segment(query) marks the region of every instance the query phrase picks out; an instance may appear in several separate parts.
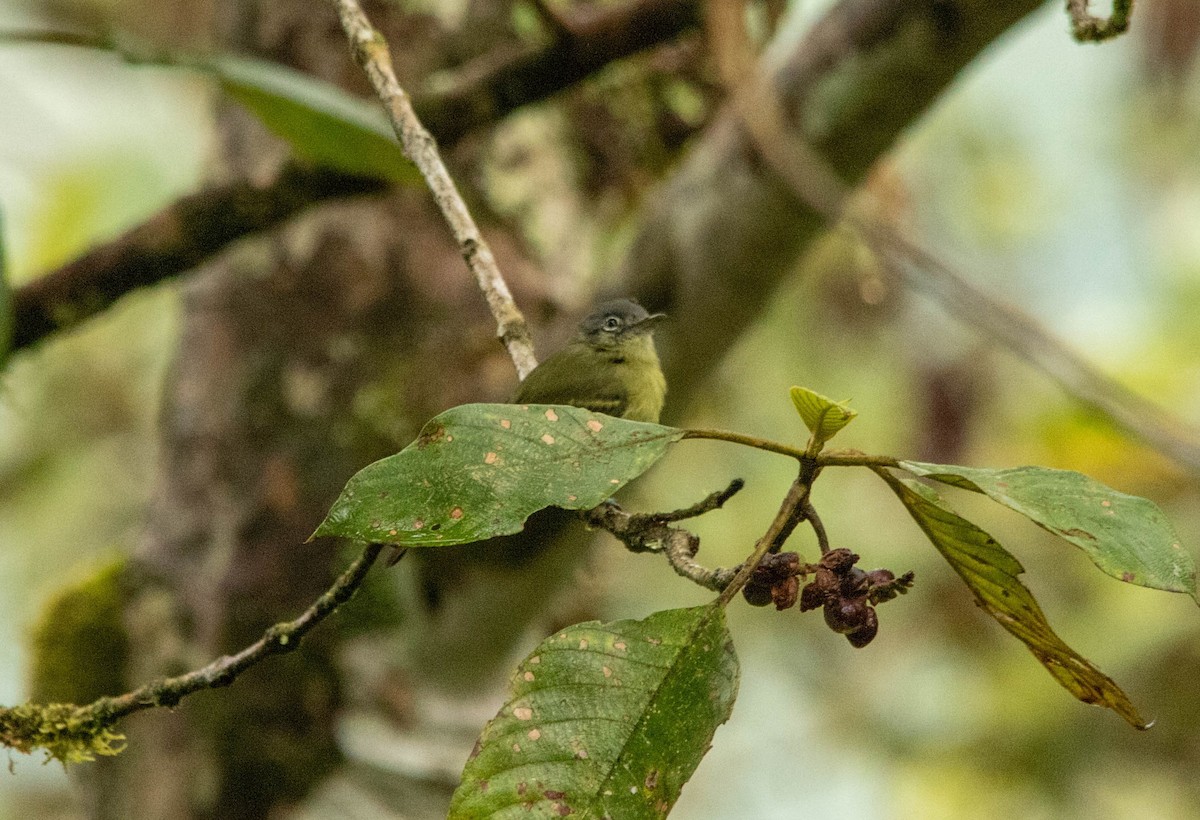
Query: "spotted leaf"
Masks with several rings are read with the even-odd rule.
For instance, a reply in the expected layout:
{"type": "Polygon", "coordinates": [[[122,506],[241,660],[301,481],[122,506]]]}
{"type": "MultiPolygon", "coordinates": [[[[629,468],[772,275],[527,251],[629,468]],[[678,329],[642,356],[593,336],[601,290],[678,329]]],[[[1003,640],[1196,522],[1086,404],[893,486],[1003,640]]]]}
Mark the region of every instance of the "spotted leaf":
{"type": "Polygon", "coordinates": [[[512,681],[509,700],[483,731],[453,798],[449,818],[520,817],[665,818],[708,748],[718,726],[728,719],[737,693],[739,672],[722,606],[712,605],[658,612],[645,619],[577,624],[543,641],[521,664],[512,681]]]}
{"type": "Polygon", "coordinates": [[[655,463],[685,432],[675,428],[620,419],[573,407],[548,405],[468,404],[449,409],[426,424],[416,440],[399,453],[369,465],[351,478],[314,536],[342,536],[361,540],[422,547],[468,543],[520,531],[527,517],[542,508],[591,509],[655,463]]]}

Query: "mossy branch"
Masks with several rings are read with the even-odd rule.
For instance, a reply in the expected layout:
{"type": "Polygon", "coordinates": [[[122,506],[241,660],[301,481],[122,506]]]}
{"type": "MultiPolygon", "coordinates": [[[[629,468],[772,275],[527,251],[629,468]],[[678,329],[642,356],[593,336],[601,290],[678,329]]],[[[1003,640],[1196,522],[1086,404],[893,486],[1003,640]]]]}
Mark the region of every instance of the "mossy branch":
{"type": "Polygon", "coordinates": [[[179,676],[153,681],[123,695],[100,698],[87,705],[26,703],[20,706],[0,708],[0,744],[26,754],[42,748],[52,758],[65,764],[92,760],[97,755],[112,755],[121,752],[123,736],[112,730],[118,720],[133,713],[156,707],[174,707],[185,697],[198,691],[227,686],[248,669],[270,656],[294,651],[307,633],[352,597],[362,584],[384,545],[370,543],[333,585],[296,619],[270,626],[259,640],[233,655],[224,656],[197,670],[179,676]]]}

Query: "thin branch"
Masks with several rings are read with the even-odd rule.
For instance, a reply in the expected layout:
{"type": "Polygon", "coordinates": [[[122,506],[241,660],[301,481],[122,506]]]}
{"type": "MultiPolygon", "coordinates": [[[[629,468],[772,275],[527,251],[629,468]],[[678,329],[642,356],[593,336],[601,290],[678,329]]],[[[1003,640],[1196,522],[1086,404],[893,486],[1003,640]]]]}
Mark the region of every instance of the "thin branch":
{"type": "Polygon", "coordinates": [[[810,500],[805,499],[802,508],[805,520],[809,522],[816,536],[820,553],[824,555],[830,552],[830,546],[827,533],[820,518],[810,500]]]}
{"type": "Polygon", "coordinates": [[[1090,0],[1067,0],[1066,5],[1071,20],[1073,37],[1080,42],[1101,42],[1123,34],[1128,29],[1130,16],[1132,12],[1133,0],[1113,0],[1111,15],[1107,18],[1091,15],[1088,9],[1090,0]]]}
{"type": "Polygon", "coordinates": [[[809,453],[808,448],[800,448],[755,436],[724,430],[704,428],[688,428],[683,430],[682,439],[718,440],[738,444],[756,449],[788,456],[797,459],[811,471],[804,477],[809,484],[815,476],[815,471],[827,466],[899,466],[899,460],[891,456],[869,455],[853,450],[825,450],[813,456],[809,453]]]}
{"type": "Polygon", "coordinates": [[[502,47],[467,64],[438,95],[415,99],[416,113],[443,145],[461,138],[466,132],[499,119],[522,105],[548,97],[577,83],[615,61],[675,38],[699,24],[701,0],[631,0],[616,5],[574,10],[549,44],[523,48],[502,47]]]}
{"type": "MultiPolygon", "coordinates": [[[[298,648],[303,637],[353,596],[362,584],[384,545],[370,543],[332,585],[297,618],[268,628],[260,639],[233,655],[224,656],[199,669],[180,676],[154,681],[120,696],[101,698],[90,704],[74,708],[69,716],[70,723],[93,735],[128,715],[151,708],[175,706],[183,698],[198,691],[228,686],[241,674],[269,656],[291,652],[298,648]]],[[[9,738],[17,748],[28,749],[40,743],[28,743],[29,738],[9,738]]],[[[14,710],[0,709],[0,718],[14,710]]],[[[29,714],[29,705],[19,708],[29,714]]],[[[33,725],[31,731],[39,730],[33,725]]]]}
{"type": "Polygon", "coordinates": [[[765,556],[778,550],[782,543],[803,517],[803,504],[807,501],[811,487],[801,474],[791,485],[775,517],[762,537],[758,540],[753,551],[718,597],[718,602],[723,606],[727,605],[746,583],[765,556]]]}
{"type": "Polygon", "coordinates": [[[1127,432],[1194,471],[1200,471],[1200,431],[1099,370],[1033,318],[1016,307],[987,292],[894,228],[862,219],[852,223],[875,248],[881,259],[913,289],[922,291],[965,324],[998,343],[1052,379],[1078,401],[1097,410],[1127,432]]]}
{"type": "Polygon", "coordinates": [[[690,428],[684,430],[683,439],[704,439],[725,441],[739,444],[766,451],[789,456],[798,459],[806,459],[806,450],[792,446],[754,436],[724,430],[700,428],[690,428]]]}
{"type": "Polygon", "coordinates": [[[878,214],[859,215],[847,207],[851,193],[821,157],[788,124],[776,94],[757,74],[744,25],[743,0],[710,0],[708,29],[724,81],[730,89],[736,110],[761,157],[798,198],[833,224],[842,221],[856,231],[884,264],[912,288],[922,290],[958,320],[1000,344],[1047,375],[1077,400],[1098,410],[1129,433],[1194,471],[1200,472],[1200,431],[1098,370],[1028,314],[985,291],[907,235],[900,226],[888,223],[878,214]]]}
{"type": "MultiPolygon", "coordinates": [[[[306,209],[331,199],[384,192],[388,186],[382,181],[291,162],[266,186],[253,186],[245,182],[214,186],[176,201],[142,225],[14,291],[14,349],[26,348],[55,332],[73,326],[101,312],[132,290],[158,284],[205,262],[239,239],[278,226],[306,209]]],[[[454,144],[472,130],[498,120],[522,106],[541,100],[578,82],[611,63],[676,37],[698,23],[700,0],[634,0],[626,5],[598,10],[570,19],[571,38],[529,48],[500,47],[463,67],[446,86],[413,101],[418,115],[442,146],[454,144]]],[[[112,38],[80,32],[0,31],[4,42],[33,42],[111,49],[112,38]]]]}
{"type": "Polygon", "coordinates": [[[665,523],[676,522],[695,517],[720,508],[734,495],[744,489],[744,479],[736,478],[725,489],[714,492],[697,503],[685,508],[665,513],[658,513],[651,516],[654,520],[665,523]]]}
{"type": "Polygon", "coordinates": [[[740,565],[730,568],[707,568],[695,561],[696,550],[699,538],[686,531],[677,530],[664,543],[663,552],[673,570],[682,577],[686,578],[703,587],[716,592],[720,592],[729,586],[740,570],[740,565]]]}
{"type": "Polygon", "coordinates": [[[259,640],[231,656],[225,656],[198,670],[180,676],[150,683],[120,697],[102,698],[87,708],[94,708],[102,719],[112,720],[155,706],[173,706],[183,697],[200,690],[228,686],[243,672],[269,656],[294,651],[308,632],[352,597],[362,584],[384,545],[375,543],[367,545],[362,552],[325,593],[320,596],[295,620],[275,625],[267,629],[259,640]]]}
{"type": "Polygon", "coordinates": [[[858,466],[863,467],[899,467],[899,460],[889,456],[868,455],[852,450],[836,450],[822,452],[816,460],[820,467],[858,466]]]}
{"type": "Polygon", "coordinates": [[[357,62],[362,66],[384,107],[406,155],[417,167],[426,181],[498,325],[498,334],[514,363],[519,378],[524,379],[537,365],[527,324],[515,303],[488,244],[472,218],[439,153],[434,139],[419,120],[408,95],[399,84],[395,75],[387,42],[368,20],[357,0],[334,0],[338,15],[357,62]]]}

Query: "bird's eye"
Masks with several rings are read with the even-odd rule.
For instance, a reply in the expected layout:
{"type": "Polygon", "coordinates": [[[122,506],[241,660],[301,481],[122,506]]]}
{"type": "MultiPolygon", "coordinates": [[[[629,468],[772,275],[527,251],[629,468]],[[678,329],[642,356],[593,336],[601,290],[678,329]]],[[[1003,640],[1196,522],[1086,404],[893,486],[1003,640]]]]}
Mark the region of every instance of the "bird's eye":
{"type": "Polygon", "coordinates": [[[621,326],[621,320],[615,316],[608,316],[605,320],[602,326],[603,330],[611,332],[617,331],[621,326]]]}

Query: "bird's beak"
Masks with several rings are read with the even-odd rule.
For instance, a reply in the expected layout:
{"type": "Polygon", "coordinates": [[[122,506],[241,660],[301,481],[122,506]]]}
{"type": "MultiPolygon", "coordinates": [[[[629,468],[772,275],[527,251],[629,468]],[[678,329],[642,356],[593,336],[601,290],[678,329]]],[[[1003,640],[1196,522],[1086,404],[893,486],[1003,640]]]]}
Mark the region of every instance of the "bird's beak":
{"type": "Polygon", "coordinates": [[[640,332],[649,332],[659,325],[662,321],[668,318],[667,314],[661,313],[656,313],[648,316],[640,321],[634,326],[640,332]]]}

